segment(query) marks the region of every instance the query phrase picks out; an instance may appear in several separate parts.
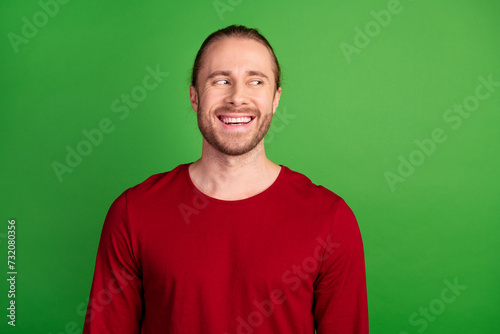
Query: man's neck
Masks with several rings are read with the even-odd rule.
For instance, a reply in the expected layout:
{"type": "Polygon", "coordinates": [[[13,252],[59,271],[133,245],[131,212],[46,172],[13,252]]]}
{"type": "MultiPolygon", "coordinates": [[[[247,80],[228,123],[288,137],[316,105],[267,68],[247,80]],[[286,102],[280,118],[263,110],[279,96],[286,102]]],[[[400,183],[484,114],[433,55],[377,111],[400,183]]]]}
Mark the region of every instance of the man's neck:
{"type": "Polygon", "coordinates": [[[263,191],[273,184],[280,172],[281,167],[268,159],[265,154],[263,141],[251,151],[245,154],[237,156],[229,156],[218,151],[204,142],[201,158],[193,163],[189,167],[189,173],[192,181],[199,190],[208,196],[223,200],[238,200],[251,197],[263,191]]]}

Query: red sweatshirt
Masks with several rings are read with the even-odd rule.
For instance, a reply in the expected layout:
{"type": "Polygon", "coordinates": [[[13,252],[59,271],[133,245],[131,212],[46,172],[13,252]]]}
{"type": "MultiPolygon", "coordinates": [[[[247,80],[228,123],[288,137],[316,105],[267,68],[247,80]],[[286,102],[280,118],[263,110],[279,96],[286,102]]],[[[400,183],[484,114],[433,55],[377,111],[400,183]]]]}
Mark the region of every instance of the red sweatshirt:
{"type": "Polygon", "coordinates": [[[120,195],[111,206],[103,226],[83,333],[152,334],[199,334],[301,333],[314,334],[315,328],[318,334],[368,334],[368,317],[363,245],[358,225],[352,212],[341,198],[325,188],[314,184],[305,176],[284,166],[275,182],[263,192],[244,200],[226,201],[206,196],[195,187],[190,178],[187,163],[168,172],[155,175],[120,195]]]}

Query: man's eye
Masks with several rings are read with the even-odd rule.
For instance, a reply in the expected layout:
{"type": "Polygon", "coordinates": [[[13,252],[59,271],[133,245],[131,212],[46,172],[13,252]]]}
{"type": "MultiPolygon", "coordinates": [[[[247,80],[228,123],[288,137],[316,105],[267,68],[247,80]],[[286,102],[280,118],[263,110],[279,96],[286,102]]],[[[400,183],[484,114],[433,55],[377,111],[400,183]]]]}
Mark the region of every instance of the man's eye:
{"type": "Polygon", "coordinates": [[[254,80],[249,83],[252,85],[261,85],[263,82],[260,80],[254,80]]]}
{"type": "Polygon", "coordinates": [[[219,80],[214,82],[217,84],[225,84],[229,83],[228,80],[219,80]]]}

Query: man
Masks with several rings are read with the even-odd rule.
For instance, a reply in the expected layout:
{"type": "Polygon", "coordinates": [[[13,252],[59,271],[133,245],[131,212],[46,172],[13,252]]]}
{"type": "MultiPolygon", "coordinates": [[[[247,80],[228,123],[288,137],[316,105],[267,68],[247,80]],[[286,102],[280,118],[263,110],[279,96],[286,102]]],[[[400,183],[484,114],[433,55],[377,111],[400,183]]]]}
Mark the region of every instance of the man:
{"type": "Polygon", "coordinates": [[[324,187],[315,185],[303,175],[270,161],[265,155],[264,138],[278,105],[281,93],[279,64],[269,43],[257,30],[239,26],[229,26],[210,35],[201,46],[194,64],[189,95],[203,138],[201,158],[193,163],[181,165],[169,172],[152,176],[142,183],[125,191],[112,205],[103,226],[85,324],[83,333],[221,333],[310,333],[326,334],[368,333],[368,318],[363,247],[358,225],[352,212],[342,199],[324,187]]]}

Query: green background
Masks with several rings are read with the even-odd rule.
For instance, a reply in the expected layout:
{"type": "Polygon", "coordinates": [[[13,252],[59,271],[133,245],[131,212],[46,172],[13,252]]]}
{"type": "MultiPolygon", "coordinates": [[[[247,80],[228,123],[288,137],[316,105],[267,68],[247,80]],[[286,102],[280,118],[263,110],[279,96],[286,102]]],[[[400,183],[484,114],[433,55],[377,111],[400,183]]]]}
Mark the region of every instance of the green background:
{"type": "Polygon", "coordinates": [[[151,175],[197,159],[201,153],[201,137],[188,98],[189,76],[194,56],[205,37],[214,30],[236,23],[259,28],[272,44],[284,70],[283,95],[266,144],[267,156],[276,163],[286,165],[342,196],[355,212],[364,239],[371,333],[498,333],[499,298],[499,160],[500,87],[479,88],[483,95],[489,93],[458,126],[457,113],[447,113],[456,104],[471,103],[481,81],[478,78],[500,81],[499,1],[401,0],[397,13],[380,26],[372,15],[388,8],[388,1],[308,1],[220,0],[220,1],[70,1],[44,17],[42,5],[36,1],[4,2],[0,5],[0,176],[1,174],[0,277],[7,277],[7,220],[15,218],[17,247],[16,327],[7,326],[7,286],[5,278],[0,285],[0,333],[81,333],[103,219],[111,203],[123,191],[151,175]],[[83,131],[97,128],[103,119],[110,118],[114,130],[104,136],[72,171],[63,173],[60,181],[53,168],[54,161],[66,165],[67,146],[73,149],[85,138],[83,131]],[[137,93],[149,66],[170,74],[127,114],[113,112],[111,104],[123,94],[137,93]],[[440,302],[445,280],[467,286],[451,303],[440,302]],[[446,140],[433,146],[427,141],[429,154],[419,153],[415,140],[426,140],[436,128],[442,129],[446,140]],[[405,176],[391,185],[386,179],[387,172],[397,175],[402,160],[418,159],[414,170],[402,170],[405,176]],[[39,22],[38,30],[18,44],[11,42],[14,35],[23,38],[23,25],[39,22]],[[429,318],[419,315],[421,308],[434,308],[429,318]],[[358,49],[349,56],[341,48],[347,44],[358,49]],[[359,32],[369,29],[364,41],[359,32]],[[454,122],[444,120],[454,114],[454,122]]]}

